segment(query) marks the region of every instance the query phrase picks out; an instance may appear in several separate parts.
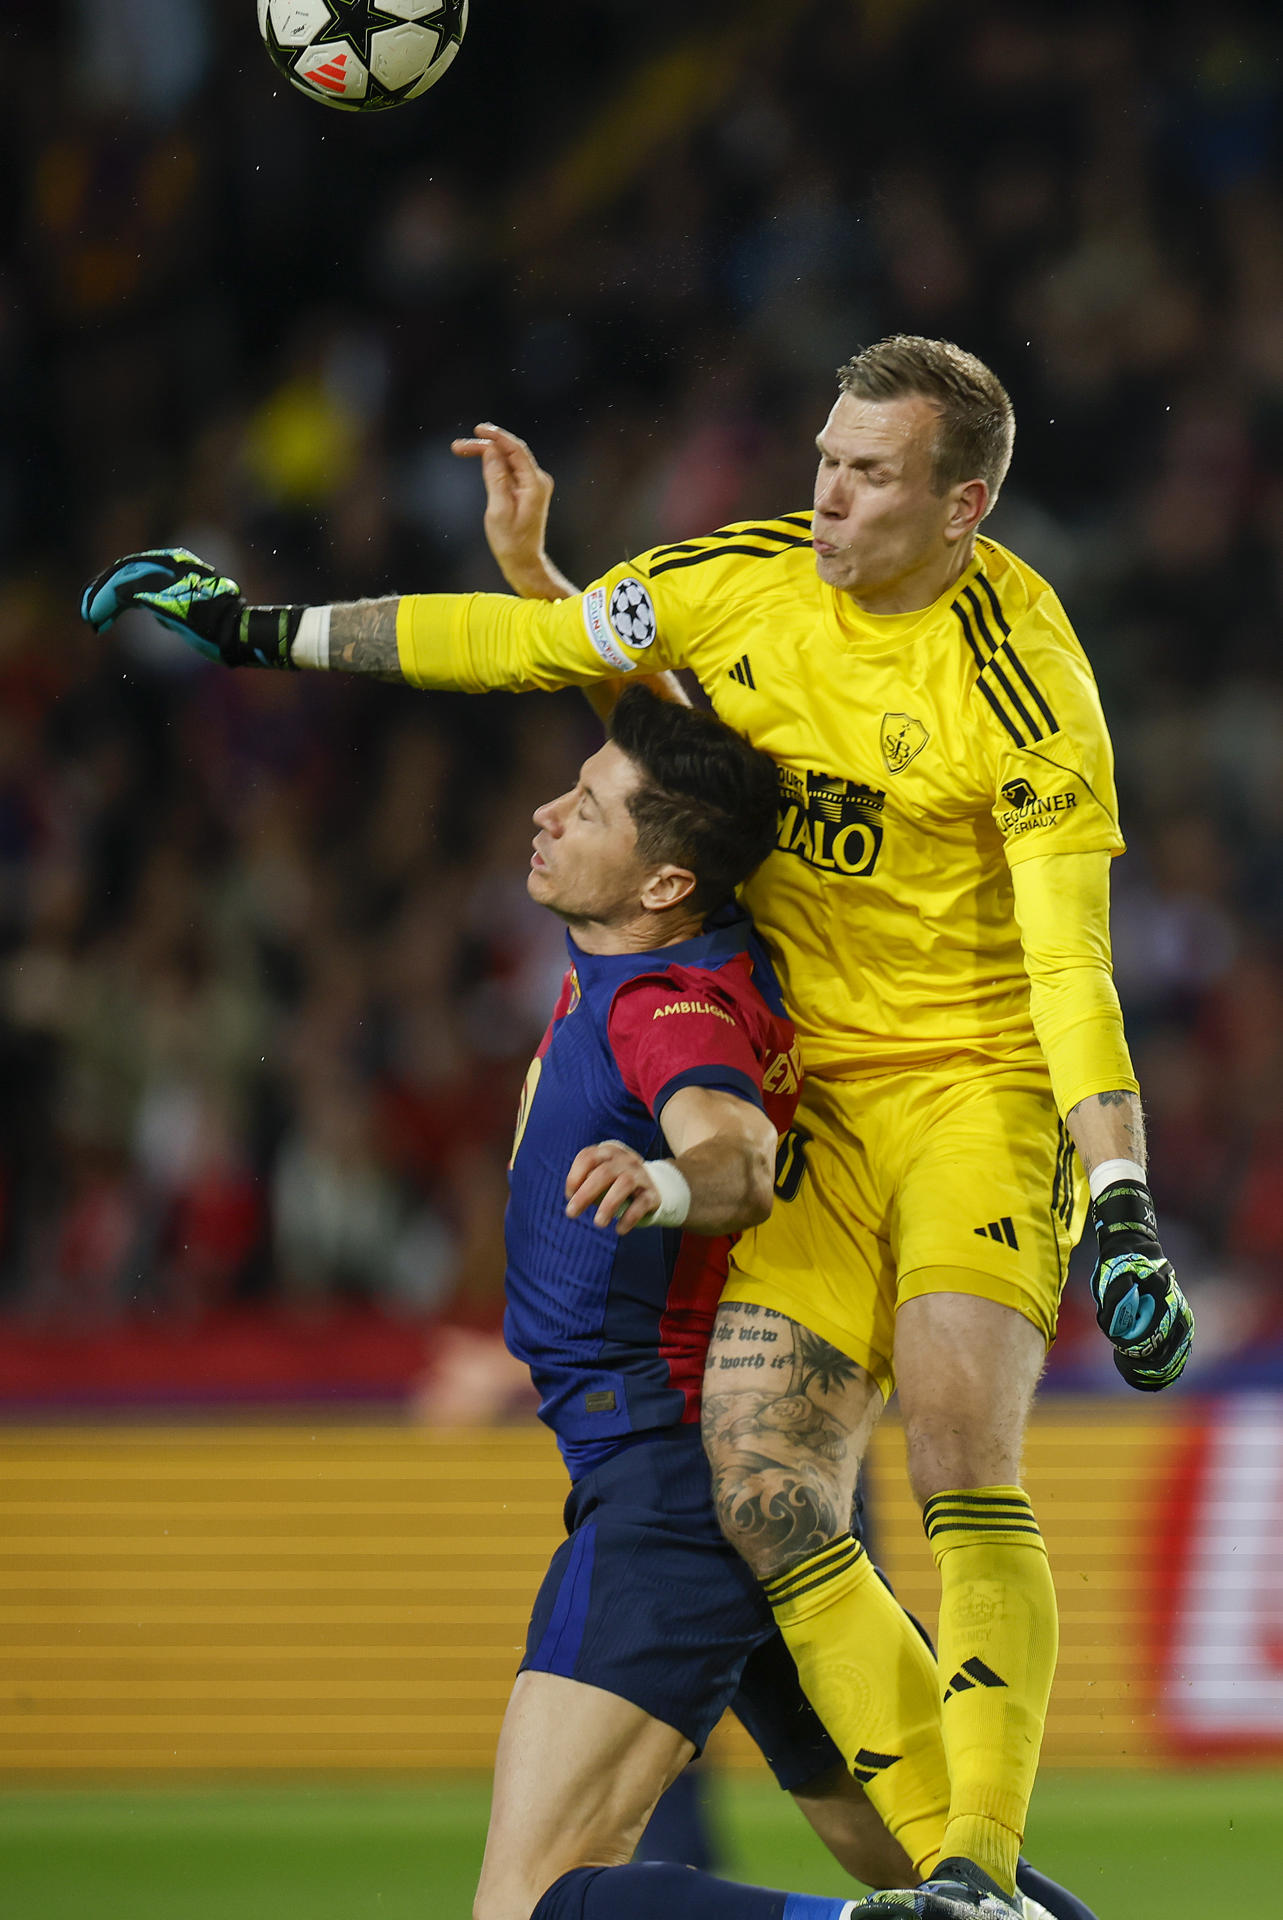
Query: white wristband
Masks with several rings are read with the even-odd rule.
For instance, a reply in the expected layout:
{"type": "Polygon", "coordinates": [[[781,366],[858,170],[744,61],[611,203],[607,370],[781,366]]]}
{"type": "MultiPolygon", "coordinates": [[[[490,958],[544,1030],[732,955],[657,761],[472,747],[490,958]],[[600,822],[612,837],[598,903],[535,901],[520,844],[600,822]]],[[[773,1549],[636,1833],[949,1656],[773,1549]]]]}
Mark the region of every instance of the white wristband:
{"type": "Polygon", "coordinates": [[[1100,1163],[1089,1173],[1089,1186],[1092,1199],[1097,1199],[1104,1188],[1118,1181],[1124,1180],[1146,1185],[1146,1171],[1137,1163],[1129,1159],[1115,1158],[1100,1163]]]}
{"type": "Polygon", "coordinates": [[[681,1227],[690,1213],[691,1193],[688,1181],[672,1159],[643,1162],[644,1169],[660,1196],[660,1204],[638,1224],[645,1227],[681,1227]]]}
{"type": "Polygon", "coordinates": [[[295,667],[328,670],[330,662],[330,641],[331,605],[305,608],[291,646],[291,658],[295,667]]]}

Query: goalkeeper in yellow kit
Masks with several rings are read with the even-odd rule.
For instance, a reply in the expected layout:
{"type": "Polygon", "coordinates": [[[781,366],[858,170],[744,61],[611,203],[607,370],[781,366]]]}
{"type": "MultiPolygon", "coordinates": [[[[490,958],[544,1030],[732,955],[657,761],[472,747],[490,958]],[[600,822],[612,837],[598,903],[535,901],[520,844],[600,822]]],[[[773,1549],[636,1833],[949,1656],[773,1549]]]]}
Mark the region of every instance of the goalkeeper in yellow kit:
{"type": "Polygon", "coordinates": [[[508,578],[525,595],[421,595],[321,608],[247,608],[235,585],[183,552],[128,556],[87,589],[84,614],[99,629],[138,604],[223,661],[397,675],[419,688],[556,688],[689,667],[724,719],[776,758],[780,772],[779,843],[744,894],[778,964],[807,1070],[796,1126],[781,1145],[773,1216],[739,1241],[710,1351],[703,1420],[724,1529],[759,1575],[815,1707],[925,1883],[872,1901],[926,1917],[1007,1913],[1057,1653],[1056,1598],[1035,1514],[1019,1483],[1022,1437],[1090,1192],[1100,1250],[1092,1292],[1124,1378],[1149,1391],[1175,1380],[1189,1353],[1193,1319],[1160,1248],[1144,1173],[1143,1120],[1110,972],[1108,866],[1121,849],[1109,741],[1090,669],[1053,590],[980,529],[1007,472],[1015,424],[1006,394],[988,367],[949,343],[898,335],[861,352],[841,370],[839,398],[819,435],[814,507],[670,544],[618,565],[580,594],[544,558],[541,530],[551,484],[512,435],[479,428],[493,531],[509,528],[508,578]],[[942,1578],[938,1670],[847,1529],[860,1458],[891,1385],[898,1385],[912,1483],[942,1578]]]}

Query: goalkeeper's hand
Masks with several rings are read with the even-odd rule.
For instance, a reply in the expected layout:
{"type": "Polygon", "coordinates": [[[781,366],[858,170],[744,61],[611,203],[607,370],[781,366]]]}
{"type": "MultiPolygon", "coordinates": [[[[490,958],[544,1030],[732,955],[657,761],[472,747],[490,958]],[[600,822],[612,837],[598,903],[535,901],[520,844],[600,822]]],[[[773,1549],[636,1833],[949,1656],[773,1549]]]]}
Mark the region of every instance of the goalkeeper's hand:
{"type": "Polygon", "coordinates": [[[216,568],[183,548],[153,550],[127,555],[99,574],[84,590],[80,614],[99,634],[107,631],[121,614],[132,608],[144,608],[206,658],[220,661],[227,666],[292,667],[291,647],[304,607],[248,607],[236,582],[219,574],[216,568]]]}
{"type": "Polygon", "coordinates": [[[1152,1196],[1144,1182],[1121,1179],[1104,1188],[1093,1202],[1092,1211],[1100,1253],[1090,1282],[1100,1327],[1114,1345],[1115,1367],[1130,1386],[1142,1391],[1158,1391],[1174,1382],[1183,1370],[1193,1347],[1194,1316],[1158,1241],[1152,1196]]]}

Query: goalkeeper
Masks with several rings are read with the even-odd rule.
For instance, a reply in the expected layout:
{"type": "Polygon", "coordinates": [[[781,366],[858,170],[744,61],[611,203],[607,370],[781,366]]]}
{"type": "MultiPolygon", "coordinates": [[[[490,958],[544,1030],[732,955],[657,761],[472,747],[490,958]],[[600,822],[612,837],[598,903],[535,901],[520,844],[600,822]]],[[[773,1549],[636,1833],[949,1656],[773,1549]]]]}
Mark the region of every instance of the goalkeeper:
{"type": "MultiPolygon", "coordinates": [[[[84,611],[98,628],[141,603],[227,662],[400,675],[418,687],[583,687],[685,665],[695,672],[720,715],[780,763],[778,845],[743,893],[779,969],[808,1074],[770,1219],[737,1244],[706,1379],[704,1427],[724,1529],[758,1575],[819,1715],[874,1803],[903,1838],[903,1755],[921,1715],[906,1632],[847,1527],[855,1474],[886,1394],[898,1383],[912,1483],[942,1579],[939,1647],[947,1825],[909,1849],[926,1881],[899,1900],[926,1920],[967,1911],[1007,1914],[1056,1659],[1056,1600],[1038,1523],[1019,1479],[1022,1436],[1055,1321],[1067,1259],[1091,1203],[1101,1250],[1092,1290],[1123,1379],[1148,1392],[1176,1379],[1190,1351],[1192,1317],[1159,1244],[1144,1176],[1144,1125],[1108,963],[1108,865],[1122,849],[1108,740],[1091,672],[1052,588],[981,529],[1009,465],[1015,424],[1007,395],[988,367],[949,343],[897,336],[855,356],[819,436],[814,508],[674,543],[614,567],[579,596],[543,558],[541,528],[510,558],[509,579],[536,602],[491,595],[426,595],[326,608],[254,609],[190,555],[129,556],[90,586],[84,611]],[[724,1363],[721,1344],[750,1338],[766,1313],[793,1356],[789,1391],[724,1363]],[[892,1673],[903,1676],[894,1712],[869,1741],[868,1704],[892,1673]]],[[[485,432],[493,521],[508,491],[546,493],[524,448],[485,432]]]]}

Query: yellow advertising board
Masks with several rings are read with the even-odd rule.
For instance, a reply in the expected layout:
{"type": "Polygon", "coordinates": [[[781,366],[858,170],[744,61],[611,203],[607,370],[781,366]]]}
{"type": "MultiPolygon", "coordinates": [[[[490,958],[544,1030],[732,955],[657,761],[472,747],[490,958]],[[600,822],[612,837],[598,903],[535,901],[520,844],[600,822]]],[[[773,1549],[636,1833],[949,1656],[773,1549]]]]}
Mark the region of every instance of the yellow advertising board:
{"type": "MultiPolygon", "coordinates": [[[[7,1783],[121,1778],[389,1773],[488,1768],[534,1591],[559,1534],[565,1479],[552,1439],[538,1428],[446,1433],[391,1426],[110,1426],[0,1430],[0,1775],[7,1783]]],[[[1154,1620],[1166,1579],[1153,1495],[1196,1431],[1176,1413],[1149,1404],[1049,1403],[1031,1435],[1027,1475],[1059,1584],[1063,1623],[1060,1671],[1048,1727],[1046,1761],[1059,1766],[1144,1766],[1176,1749],[1160,1711],[1154,1620]]],[[[933,1625],[935,1576],[903,1478],[901,1435],[888,1420],[873,1449],[871,1499],[876,1549],[905,1604],[933,1625]]],[[[743,1732],[727,1724],[716,1737],[719,1756],[730,1765],[759,1765],[743,1732]]]]}

